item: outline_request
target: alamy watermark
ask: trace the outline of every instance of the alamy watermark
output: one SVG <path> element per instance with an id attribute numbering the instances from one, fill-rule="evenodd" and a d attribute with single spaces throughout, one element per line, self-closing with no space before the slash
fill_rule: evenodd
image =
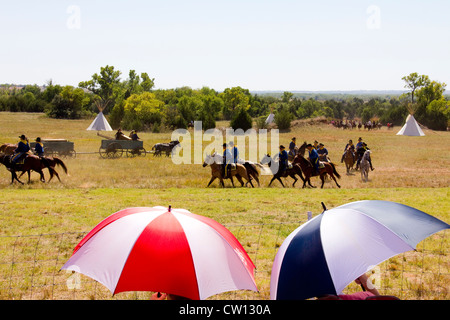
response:
<path id="1" fill-rule="evenodd" d="M 374 5 L 370 5 L 366 10 L 366 13 L 369 15 L 366 21 L 366 25 L 368 29 L 373 30 L 381 29 L 381 11 L 379 6 Z"/>
<path id="2" fill-rule="evenodd" d="M 67 7 L 66 12 L 69 16 L 66 21 L 66 25 L 68 29 L 73 30 L 77 30 L 81 29 L 81 10 L 79 6 L 77 5 L 71 5 Z"/>
<path id="3" fill-rule="evenodd" d="M 223 144 L 227 143 L 227 148 L 232 144 L 238 148 L 239 152 L 239 160 L 246 161 L 257 163 L 266 155 L 276 155 L 279 151 L 279 131 L 276 129 L 271 129 L 269 133 L 266 129 L 253 130 L 252 128 L 247 130 L 227 128 L 224 132 L 216 128 L 207 130 L 203 132 L 202 121 L 195 121 L 193 134 L 189 131 L 185 129 L 177 129 L 172 133 L 171 140 L 181 142 L 172 152 L 172 162 L 175 164 L 203 164 L 206 156 L 214 154 L 223 155 Z M 277 162 L 271 160 L 271 166 L 277 166 Z M 210 142 L 205 147 L 203 142 Z M 222 161 L 221 157 L 217 157 L 218 161 Z"/>

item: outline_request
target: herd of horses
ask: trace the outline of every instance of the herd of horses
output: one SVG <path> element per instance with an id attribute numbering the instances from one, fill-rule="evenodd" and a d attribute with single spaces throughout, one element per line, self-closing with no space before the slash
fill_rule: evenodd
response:
<path id="1" fill-rule="evenodd" d="M 298 180 L 297 175 L 303 182 L 302 188 L 309 187 L 315 188 L 311 183 L 310 177 L 319 176 L 321 181 L 321 188 L 323 188 L 326 178 L 329 177 L 335 182 L 338 188 L 341 187 L 335 178 L 341 179 L 341 175 L 337 172 L 335 165 L 330 161 L 326 161 L 320 162 L 319 172 L 317 174 L 314 168 L 310 161 L 304 157 L 306 146 L 306 141 L 300 148 L 296 148 L 296 152 L 295 156 L 290 156 L 290 164 L 284 171 L 278 170 L 278 166 L 277 159 L 273 159 L 267 154 L 261 159 L 260 163 L 255 163 L 248 161 L 239 160 L 237 164 L 231 164 L 232 167 L 225 178 L 222 162 L 223 156 L 217 153 L 206 156 L 202 167 L 211 166 L 211 178 L 207 186 L 208 188 L 217 178 L 220 182 L 220 186 L 224 187 L 224 179 L 230 179 L 234 188 L 234 177 L 238 180 L 242 186 L 250 184 L 254 188 L 252 180 L 256 181 L 259 187 L 260 183 L 259 177 L 261 168 L 262 170 L 266 164 L 273 176 L 269 183 L 269 187 L 277 179 L 284 188 L 283 178 L 291 177 L 294 181 L 292 185 L 293 187 Z M 67 167 L 63 161 L 56 157 L 39 157 L 35 155 L 29 154 L 19 163 L 12 169 L 10 158 L 13 154 L 16 146 L 11 144 L 5 144 L 0 146 L 0 163 L 4 165 L 11 173 L 11 184 L 17 181 L 22 184 L 24 183 L 18 179 L 26 172 L 28 173 L 28 183 L 30 183 L 30 172 L 34 171 L 40 174 L 40 181 L 45 182 L 43 171 L 46 167 L 49 171 L 50 177 L 49 183 L 55 175 L 61 182 L 58 172 L 54 169 L 58 166 L 62 167 L 65 173 L 68 173 Z M 178 141 L 172 141 L 167 144 L 157 144 L 153 147 L 155 157 L 165 152 L 167 157 L 179 143 Z M 360 162 L 361 176 L 362 181 L 368 181 L 370 150 L 367 150 L 364 154 Z M 345 153 L 344 158 L 348 174 L 353 167 L 354 163 L 353 155 Z M 18 177 L 16 172 L 22 172 Z"/>

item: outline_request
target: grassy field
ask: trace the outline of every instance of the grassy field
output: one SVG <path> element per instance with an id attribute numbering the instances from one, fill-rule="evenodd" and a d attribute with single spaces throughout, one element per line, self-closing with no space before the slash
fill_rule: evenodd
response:
<path id="1" fill-rule="evenodd" d="M 85 130 L 92 120 L 62 120 L 48 119 L 43 114 L 0 113 L 0 143 L 15 143 L 23 132 L 33 141 L 37 136 L 44 138 L 65 138 L 75 143 L 76 158 L 62 158 L 70 170 L 68 176 L 58 169 L 63 183 L 54 180 L 46 184 L 40 183 L 36 173 L 32 174 L 32 184 L 10 185 L 10 173 L 0 168 L 0 249 L 0 299 L 56 299 L 71 298 L 94 299 L 112 298 L 106 291 L 93 295 L 84 279 L 86 293 L 75 296 L 65 288 L 56 290 L 44 279 L 42 287 L 39 279 L 56 278 L 58 283 L 63 283 L 69 275 L 59 273 L 55 276 L 46 276 L 65 262 L 82 234 L 86 233 L 105 217 L 123 208 L 135 206 L 169 206 L 187 209 L 194 213 L 210 217 L 227 226 L 242 243 L 257 266 L 258 293 L 241 292 L 221 295 L 214 298 L 253 299 L 268 299 L 271 263 L 278 247 L 287 235 L 306 219 L 307 210 L 319 215 L 322 201 L 330 208 L 352 201 L 371 199 L 395 201 L 409 205 L 449 222 L 450 203 L 449 199 L 450 183 L 450 133 L 425 130 L 426 137 L 404 137 L 395 135 L 399 128 L 389 131 L 385 128 L 369 132 L 362 130 L 345 131 L 325 125 L 297 125 L 289 132 L 280 134 L 280 143 L 287 145 L 294 135 L 299 142 L 317 140 L 325 144 L 342 177 L 339 182 L 341 189 L 329 182 L 321 189 L 283 188 L 275 181 L 272 187 L 267 187 L 271 176 L 263 176 L 260 188 L 232 188 L 226 181 L 226 188 L 219 188 L 217 182 L 206 189 L 211 170 L 199 164 L 174 165 L 170 158 L 158 157 L 148 154 L 144 157 L 112 159 L 102 159 L 98 154 L 101 138 L 94 132 Z M 386 293 L 394 293 L 408 299 L 448 299 L 450 283 L 449 259 L 447 255 L 448 233 L 442 232 L 419 244 L 417 251 L 404 254 L 385 262 L 382 267 L 385 272 L 383 287 Z M 344 165 L 339 162 L 345 143 L 351 138 L 355 143 L 360 135 L 373 151 L 372 159 L 375 169 L 369 175 L 370 182 L 363 183 L 358 172 L 346 176 Z M 170 142 L 171 132 L 157 133 L 138 133 L 149 151 L 156 142 Z M 36 265 L 41 261 L 50 260 L 50 266 Z M 31 266 L 27 263 L 11 263 L 11 261 L 34 261 Z M 319 186 L 319 179 L 312 178 L 313 185 Z M 58 235 L 53 237 L 36 235 Z"/>

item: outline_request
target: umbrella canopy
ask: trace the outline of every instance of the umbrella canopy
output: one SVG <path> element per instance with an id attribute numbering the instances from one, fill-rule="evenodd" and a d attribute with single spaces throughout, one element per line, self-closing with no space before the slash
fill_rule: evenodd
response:
<path id="1" fill-rule="evenodd" d="M 375 266 L 385 260 L 400 253 L 414 249 L 418 243 L 427 237 L 441 230 L 449 228 L 448 224 L 412 207 L 388 201 L 368 200 L 350 203 L 324 212 L 304 224 L 295 230 L 288 236 L 280 247 L 275 258 L 272 270 L 270 289 L 271 299 L 306 299 L 327 294 L 340 294 L 345 287 L 355 279 Z"/>
<path id="2" fill-rule="evenodd" d="M 230 231 L 214 220 L 198 215 L 193 214 L 186 210 L 161 207 L 138 207 L 125 209 L 109 216 L 88 233 L 75 248 L 72 256 L 62 268 L 82 273 L 102 283 L 114 294 L 125 291 L 158 291 L 181 296 L 192 299 L 204 299 L 212 295 L 227 291 L 242 289 L 257 290 L 253 273 L 255 266 L 242 246 Z"/>

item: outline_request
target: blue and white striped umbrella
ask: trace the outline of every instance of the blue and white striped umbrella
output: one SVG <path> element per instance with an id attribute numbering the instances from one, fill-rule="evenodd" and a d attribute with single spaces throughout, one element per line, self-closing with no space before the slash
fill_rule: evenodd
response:
<path id="1" fill-rule="evenodd" d="M 306 299 L 327 294 L 340 294 L 345 287 L 355 279 L 378 264 L 400 253 L 415 249 L 418 243 L 429 236 L 441 230 L 449 228 L 448 224 L 434 217 L 414 208 L 394 202 L 375 200 L 364 200 L 350 203 L 325 211 L 293 231 L 285 240 L 280 247 L 274 260 L 271 277 L 270 291 L 271 299 Z"/>

